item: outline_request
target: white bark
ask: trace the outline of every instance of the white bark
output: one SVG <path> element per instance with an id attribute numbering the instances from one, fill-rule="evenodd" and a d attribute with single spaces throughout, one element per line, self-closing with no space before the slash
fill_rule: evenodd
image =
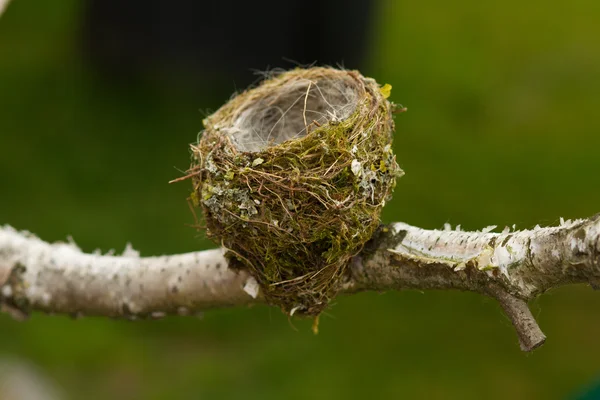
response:
<path id="1" fill-rule="evenodd" d="M 121 256 L 82 253 L 74 243 L 61 243 L 49 244 L 26 232 L 18 232 L 10 227 L 6 226 L 0 229 L 0 267 L 1 303 L 14 312 L 26 313 L 30 310 L 39 310 L 54 313 L 66 313 L 74 315 L 102 315 L 114 317 L 160 317 L 168 313 L 188 314 L 214 307 L 247 304 L 254 299 L 244 291 L 244 286 L 251 288 L 254 281 L 245 271 L 234 271 L 228 268 L 222 250 L 218 249 L 170 256 L 142 257 L 130 248 Z"/>
<path id="2" fill-rule="evenodd" d="M 426 230 L 401 223 L 392 224 L 374 243 L 378 248 L 366 251 L 367 256 L 362 259 L 355 259 L 351 267 L 351 278 L 346 286 L 347 290 L 454 289 L 473 291 L 496 298 L 515 327 L 523 350 L 530 351 L 544 343 L 545 338 L 530 312 L 526 302 L 551 288 L 574 283 L 588 283 L 597 289 L 600 279 L 600 214 L 590 219 L 562 222 L 559 226 L 512 232 L 506 227 L 502 233 L 491 233 L 492 226 L 480 232 L 462 232 L 458 230 Z"/>
<path id="3" fill-rule="evenodd" d="M 560 226 L 515 232 L 492 233 L 488 228 L 480 232 L 464 232 L 453 230 L 426 230 L 398 222 L 383 228 L 349 266 L 342 289 L 346 293 L 366 290 L 437 289 L 456 289 L 473 291 L 496 298 L 515 326 L 523 350 L 529 351 L 544 343 L 545 338 L 528 309 L 526 302 L 550 288 L 573 283 L 589 283 L 595 288 L 600 280 L 600 218 L 562 222 Z M 121 256 L 82 253 L 73 243 L 49 244 L 26 232 L 19 232 L 5 225 L 0 231 L 0 305 L 13 315 L 22 316 L 34 310 L 75 315 L 98 315 L 129 318 L 160 317 L 169 314 L 192 314 L 214 307 L 244 305 L 262 301 L 255 280 L 246 271 L 235 271 L 228 267 L 222 250 L 210 250 L 162 257 L 141 257 L 131 249 Z"/>

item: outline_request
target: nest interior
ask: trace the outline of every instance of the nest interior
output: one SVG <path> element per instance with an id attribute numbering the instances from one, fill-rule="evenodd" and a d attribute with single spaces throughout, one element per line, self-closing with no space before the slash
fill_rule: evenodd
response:
<path id="1" fill-rule="evenodd" d="M 393 127 L 392 106 L 375 81 L 356 72 L 326 68 L 295 69 L 270 78 L 255 88 L 239 94 L 204 121 L 205 129 L 199 142 L 192 146 L 193 162 L 189 172 L 195 184 L 191 199 L 203 209 L 208 235 L 223 244 L 237 267 L 249 269 L 260 285 L 265 299 L 290 314 L 318 315 L 337 292 L 348 262 L 371 237 L 378 225 L 381 209 L 390 198 L 397 178 L 402 174 L 391 148 Z"/>

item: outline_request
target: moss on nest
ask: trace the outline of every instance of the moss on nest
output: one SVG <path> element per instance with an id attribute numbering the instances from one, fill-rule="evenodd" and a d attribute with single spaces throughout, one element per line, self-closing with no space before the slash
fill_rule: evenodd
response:
<path id="1" fill-rule="evenodd" d="M 239 94 L 204 121 L 205 129 L 198 144 L 192 146 L 193 162 L 190 171 L 194 186 L 192 200 L 203 209 L 208 235 L 227 248 L 229 257 L 238 261 L 237 267 L 249 269 L 259 283 L 265 299 L 271 304 L 279 306 L 288 314 L 318 315 L 339 290 L 340 282 L 350 258 L 358 253 L 377 228 L 382 208 L 390 198 L 397 179 L 402 174 L 391 148 L 393 125 L 392 115 L 393 105 L 387 101 L 389 85 L 380 88 L 375 81 L 356 72 L 326 68 L 295 69 L 267 79 L 257 87 Z"/>

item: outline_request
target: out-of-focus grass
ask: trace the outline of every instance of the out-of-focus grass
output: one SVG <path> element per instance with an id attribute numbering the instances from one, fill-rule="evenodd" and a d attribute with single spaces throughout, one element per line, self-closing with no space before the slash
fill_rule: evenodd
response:
<path id="1" fill-rule="evenodd" d="M 563 398 L 594 380 L 599 372 L 600 297 L 585 286 L 555 289 L 531 305 L 549 339 L 545 346 L 529 356 L 520 352 L 511 325 L 493 301 L 470 293 L 445 292 L 369 294 L 340 298 L 322 319 L 320 335 L 310 334 L 310 321 L 290 321 L 277 310 L 260 307 L 207 312 L 204 319 L 180 318 L 132 323 L 94 318 L 77 320 L 36 314 L 24 324 L 0 316 L 0 355 L 18 356 L 38 364 L 75 399 L 134 398 L 328 398 Z M 590 0 L 551 4 L 539 0 L 494 2 L 404 2 L 389 0 L 378 5 L 368 74 L 393 85 L 392 99 L 409 107 L 409 112 L 397 118 L 396 152 L 407 174 L 399 183 L 394 200 L 385 208 L 384 221 L 401 220 L 427 227 L 439 227 L 446 221 L 472 230 L 489 224 L 527 226 L 556 223 L 559 217 L 585 217 L 600 211 L 600 120 L 595 117 L 600 104 L 599 2 Z M 189 92 L 171 81 L 105 82 L 93 74 L 77 54 L 79 6 L 75 1 L 36 3 L 15 0 L 0 22 L 0 222 L 33 231 L 46 240 L 62 240 L 70 233 L 85 250 L 122 248 L 128 240 L 145 255 L 181 252 L 212 246 L 186 225 L 193 220 L 186 203 L 188 184 L 166 184 L 188 166 L 188 147 L 201 127 L 201 109 L 218 107 L 226 98 L 225 91 Z"/>

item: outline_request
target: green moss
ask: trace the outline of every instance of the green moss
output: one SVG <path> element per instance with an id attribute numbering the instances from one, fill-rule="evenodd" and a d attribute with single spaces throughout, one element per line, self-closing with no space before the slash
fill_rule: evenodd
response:
<path id="1" fill-rule="evenodd" d="M 266 81 L 258 87 L 239 95 L 205 120 L 205 130 L 198 145 L 192 146 L 194 161 L 190 171 L 193 175 L 194 189 L 203 209 L 209 236 L 231 250 L 229 255 L 238 259 L 243 267 L 249 269 L 261 286 L 263 294 L 269 303 L 280 306 L 286 313 L 296 312 L 308 315 L 318 315 L 338 291 L 340 280 L 351 257 L 359 252 L 377 228 L 382 207 L 389 200 L 397 178 L 402 173 L 391 150 L 392 130 L 391 105 L 382 94 L 377 83 L 353 71 L 343 71 L 326 68 L 311 68 L 291 71 Z M 300 79 L 315 81 L 337 79 L 349 81 L 360 95 L 354 112 L 348 118 L 318 126 L 305 136 L 273 145 L 252 153 L 241 152 L 232 144 L 223 128 L 233 125 L 235 118 L 245 107 L 285 89 Z"/>

